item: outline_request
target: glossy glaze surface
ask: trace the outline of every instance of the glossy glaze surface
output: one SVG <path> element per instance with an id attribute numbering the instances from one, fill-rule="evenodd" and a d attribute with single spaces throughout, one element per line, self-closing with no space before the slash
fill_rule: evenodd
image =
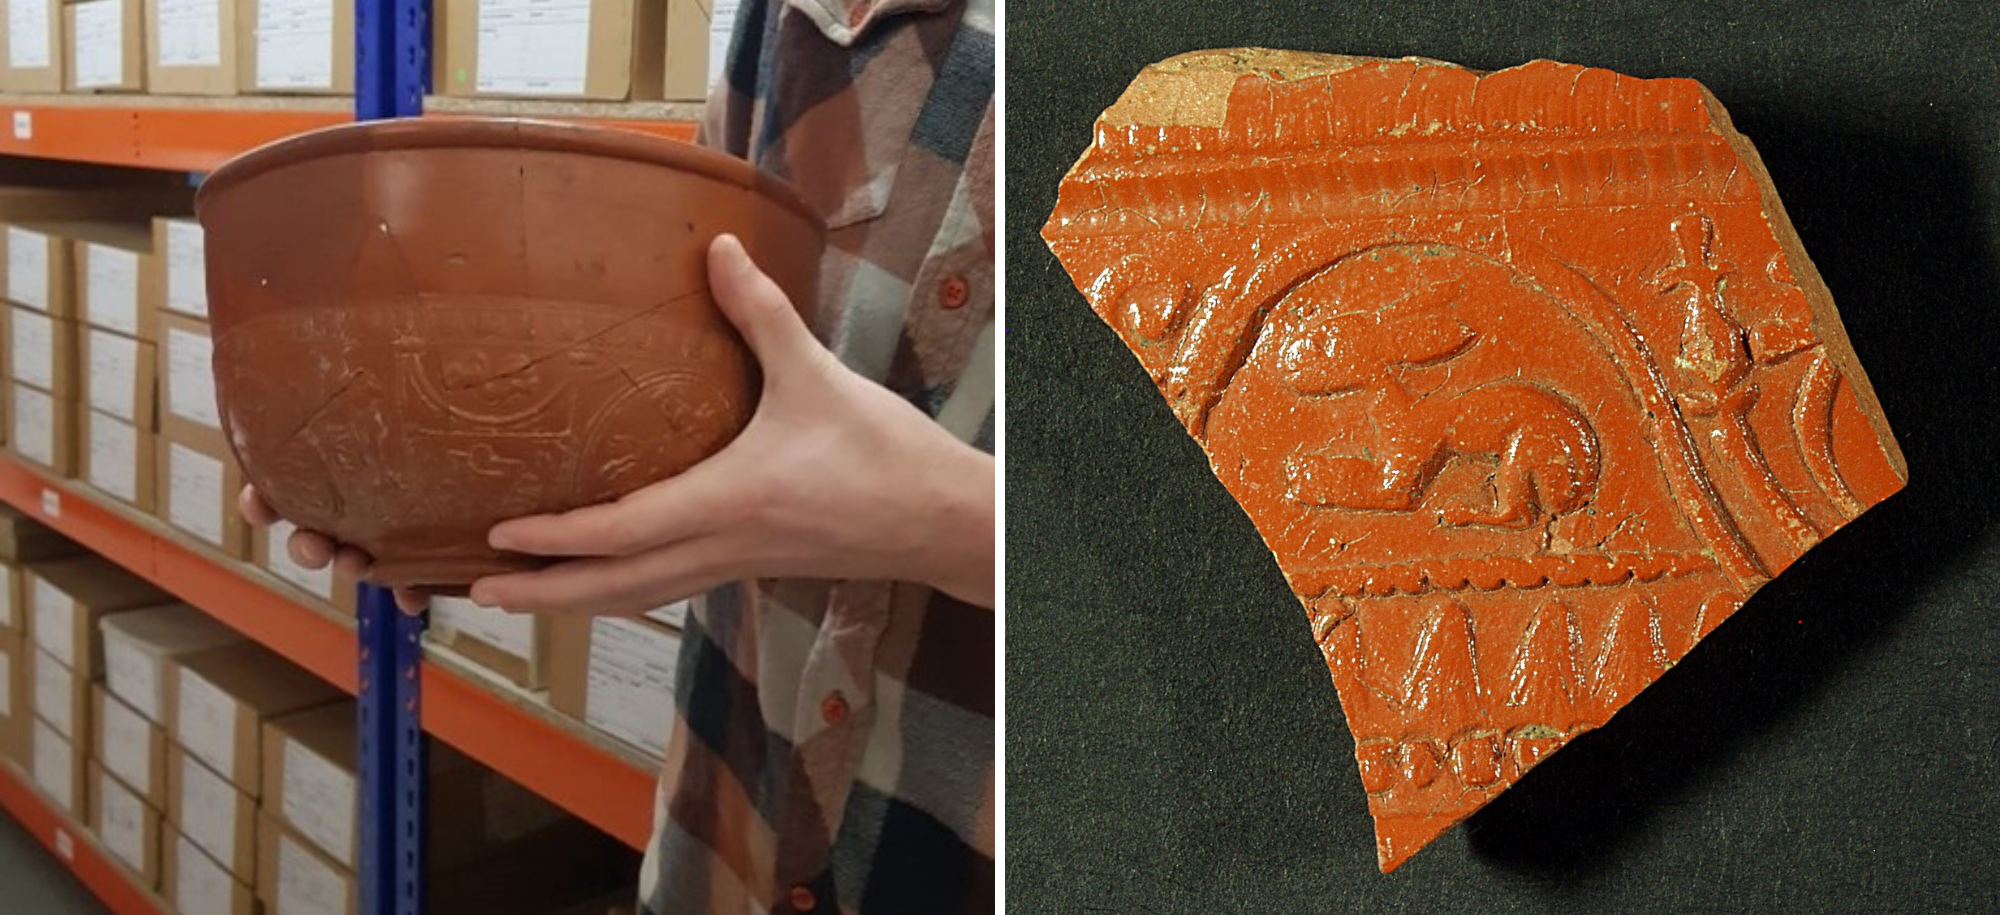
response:
<path id="1" fill-rule="evenodd" d="M 1905 484 L 1904 461 L 1817 273 L 1796 238 L 1755 152 L 1713 98 L 1692 80 L 1644 80 L 1544 60 L 1488 75 L 1426 60 L 1386 61 L 1250 49 L 1187 54 L 1148 68 L 1098 123 L 1095 140 L 1065 180 L 1043 235 L 1093 308 L 1133 351 L 1266 541 L 1307 612 L 1353 733 L 1384 872 L 1392 869 L 1579 733 L 1600 726 L 1810 546 Z"/>
<path id="2" fill-rule="evenodd" d="M 486 531 L 499 520 L 607 501 L 685 469 L 724 446 L 747 422 L 762 385 L 753 357 L 708 296 L 704 257 L 713 236 L 733 232 L 802 309 L 813 304 L 824 229 L 793 193 L 741 162 L 682 144 L 621 132 L 508 120 L 413 120 L 333 128 L 254 151 L 213 174 L 198 199 L 207 248 L 217 394 L 224 426 L 247 477 L 285 517 L 371 551 L 382 582 L 454 593 L 481 574 L 537 566 L 533 558 L 497 553 L 485 545 Z"/>

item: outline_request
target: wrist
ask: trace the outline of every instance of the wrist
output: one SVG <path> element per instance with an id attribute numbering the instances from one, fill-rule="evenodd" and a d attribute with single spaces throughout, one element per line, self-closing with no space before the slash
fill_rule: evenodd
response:
<path id="1" fill-rule="evenodd" d="M 991 609 L 995 604 L 995 576 L 997 491 L 995 457 L 952 439 L 951 446 L 933 464 L 931 505 L 923 514 L 920 548 L 910 578 L 965 602 Z"/>

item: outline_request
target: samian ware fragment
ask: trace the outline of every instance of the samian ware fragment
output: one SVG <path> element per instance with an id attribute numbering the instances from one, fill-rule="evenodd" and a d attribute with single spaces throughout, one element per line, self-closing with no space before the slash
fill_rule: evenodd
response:
<path id="1" fill-rule="evenodd" d="M 1755 150 L 1701 85 L 1543 61 L 1486 74 L 1442 63 L 1240 49 L 1186 54 L 1147 68 L 1097 123 L 1094 142 L 1066 177 L 1043 235 L 1093 308 L 1134 353 L 1263 537 L 1307 612 L 1351 728 L 1385 873 L 1475 811 L 1576 735 L 1601 725 L 1809 547 L 1905 485 L 1906 465 L 1822 281 L 1798 240 Z"/>
<path id="2" fill-rule="evenodd" d="M 608 501 L 686 469 L 724 446 L 746 425 L 762 386 L 755 359 L 709 297 L 704 254 L 715 235 L 733 232 L 799 308 L 812 308 L 824 242 L 822 221 L 796 193 L 745 162 L 693 146 L 620 131 L 502 119 L 413 119 L 336 127 L 277 142 L 232 161 L 209 177 L 196 200 L 206 241 L 217 395 L 225 433 L 248 478 L 287 519 L 357 545 L 376 557 L 372 577 L 384 583 L 455 594 L 480 575 L 536 567 L 542 560 L 489 549 L 486 532 L 498 521 Z"/>

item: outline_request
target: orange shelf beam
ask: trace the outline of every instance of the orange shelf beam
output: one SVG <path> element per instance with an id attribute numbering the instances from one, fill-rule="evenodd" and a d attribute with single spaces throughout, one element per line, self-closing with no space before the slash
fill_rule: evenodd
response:
<path id="1" fill-rule="evenodd" d="M 0 459 L 0 498 L 180 598 L 350 693 L 357 689 L 358 664 L 353 629 L 269 590 L 214 559 L 148 529 L 11 458 Z M 650 836 L 654 780 L 648 772 L 563 730 L 477 683 L 433 664 L 423 665 L 423 729 L 633 847 L 642 849 Z"/>
<path id="2" fill-rule="evenodd" d="M 156 897 L 145 891 L 76 824 L 45 798 L 13 767 L 0 763 L 0 805 L 18 821 L 116 915 L 168 915 L 170 908 Z"/>
<path id="3" fill-rule="evenodd" d="M 209 172 L 239 153 L 290 135 L 352 120 L 352 114 L 337 110 L 312 110 L 134 107 L 107 105 L 0 104 L 0 154 L 182 171 Z"/>

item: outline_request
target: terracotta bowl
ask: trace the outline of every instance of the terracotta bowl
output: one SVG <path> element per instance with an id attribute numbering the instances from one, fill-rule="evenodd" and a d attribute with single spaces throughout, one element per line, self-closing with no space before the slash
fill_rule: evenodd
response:
<path id="1" fill-rule="evenodd" d="M 811 308 L 824 241 L 824 225 L 790 188 L 738 160 L 697 147 L 629 132 L 514 120 L 421 119 L 340 126 L 287 139 L 244 155 L 211 174 L 196 200 L 206 244 L 217 395 L 225 432 L 246 477 L 285 518 L 371 552 L 379 582 L 455 594 L 480 575 L 538 567 L 544 560 L 490 550 L 485 535 L 500 520 L 605 502 L 681 472 L 719 450 L 746 426 L 762 387 L 756 361 L 708 295 L 704 252 L 715 235 L 732 232 L 801 309 Z"/>

